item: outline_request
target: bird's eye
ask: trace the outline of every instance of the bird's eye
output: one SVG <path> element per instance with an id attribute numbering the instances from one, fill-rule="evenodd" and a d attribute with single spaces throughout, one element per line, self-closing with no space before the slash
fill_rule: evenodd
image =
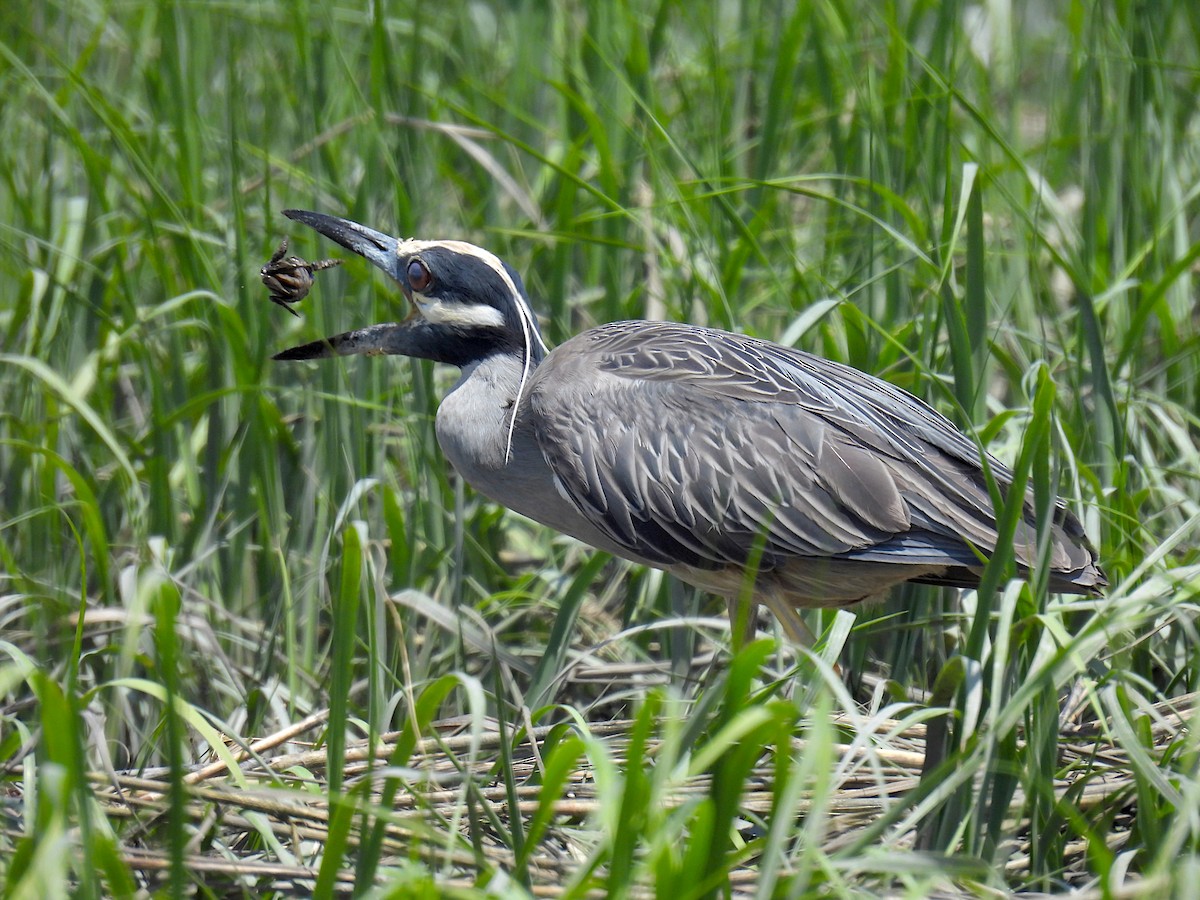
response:
<path id="1" fill-rule="evenodd" d="M 426 291 L 432 283 L 433 279 L 432 275 L 427 266 L 420 259 L 414 259 L 409 262 L 407 269 L 407 277 L 410 288 L 414 291 L 421 293 Z"/>

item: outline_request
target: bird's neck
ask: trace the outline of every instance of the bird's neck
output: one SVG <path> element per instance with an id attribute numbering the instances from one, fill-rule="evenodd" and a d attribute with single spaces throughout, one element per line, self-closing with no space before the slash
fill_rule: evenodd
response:
<path id="1" fill-rule="evenodd" d="M 485 364 L 523 368 L 528 357 L 530 371 L 544 359 L 546 352 L 539 333 L 535 330 L 525 333 L 515 326 L 503 327 L 452 327 L 418 318 L 410 319 L 404 331 L 404 345 L 389 352 L 432 360 L 458 367 L 466 373 Z"/>

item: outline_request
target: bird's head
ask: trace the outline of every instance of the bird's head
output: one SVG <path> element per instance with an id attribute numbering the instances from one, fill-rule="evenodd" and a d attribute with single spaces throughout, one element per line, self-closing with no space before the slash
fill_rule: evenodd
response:
<path id="1" fill-rule="evenodd" d="M 286 350 L 273 357 L 278 360 L 310 359 L 334 356 L 395 354 L 417 357 L 464 366 L 498 353 L 516 353 L 535 366 L 547 352 L 518 273 L 488 250 L 460 241 L 401 240 L 348 220 L 304 210 L 284 210 L 286 217 L 307 225 L 346 248 L 366 258 L 396 281 L 415 311 L 402 322 L 373 325 Z"/>

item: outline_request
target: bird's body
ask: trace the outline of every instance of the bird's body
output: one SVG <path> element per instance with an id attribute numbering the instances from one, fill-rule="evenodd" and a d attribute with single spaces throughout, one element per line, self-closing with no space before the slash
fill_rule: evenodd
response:
<path id="1" fill-rule="evenodd" d="M 469 482 L 475 489 L 501 505 L 601 549 L 626 557 L 629 553 L 612 542 L 555 488 L 554 475 L 540 450 L 531 421 L 518 421 L 508 441 L 509 426 L 514 408 L 513 403 L 522 375 L 522 366 L 509 357 L 497 356 L 465 368 L 461 379 L 439 405 L 436 423 L 438 443 L 457 472 L 470 472 Z"/>
<path id="2" fill-rule="evenodd" d="M 458 242 L 399 241 L 353 223 L 314 213 L 287 213 L 366 257 L 394 276 L 421 313 L 401 323 L 372 326 L 279 354 L 288 359 L 359 353 L 394 353 L 458 364 L 463 376 L 438 407 L 437 438 L 450 463 L 475 488 L 498 503 L 610 553 L 669 571 L 702 588 L 733 599 L 752 581 L 756 600 L 770 606 L 791 633 L 796 631 L 795 607 L 852 605 L 904 581 L 973 586 L 999 540 L 988 474 L 1003 495 L 1012 474 L 931 408 L 900 388 L 849 367 L 783 346 L 723 331 L 667 322 L 619 322 L 590 329 L 550 351 L 544 347 L 518 275 L 489 252 Z M 1046 551 L 1040 555 L 1031 494 L 1014 537 L 1015 560 L 1024 571 L 1040 563 L 1049 567 L 1051 590 L 1095 594 L 1107 583 L 1078 520 L 1059 502 Z"/>

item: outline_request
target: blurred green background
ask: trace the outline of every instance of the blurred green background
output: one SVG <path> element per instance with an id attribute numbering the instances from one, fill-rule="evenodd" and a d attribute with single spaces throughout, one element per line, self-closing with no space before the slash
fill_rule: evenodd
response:
<path id="1" fill-rule="evenodd" d="M 542 722 L 633 716 L 666 698 L 714 733 L 734 704 L 783 703 L 784 743 L 811 727 L 810 710 L 847 709 L 850 694 L 766 676 L 752 697 L 701 658 L 729 637 L 706 619 L 721 607 L 660 575 L 606 559 L 474 496 L 448 469 L 435 444 L 431 417 L 455 373 L 400 359 L 278 364 L 268 358 L 289 345 L 408 314 L 398 290 L 358 258 L 322 275 L 296 320 L 268 302 L 257 271 L 285 236 L 308 259 L 343 255 L 278 214 L 288 206 L 321 210 L 403 236 L 470 239 L 520 270 L 551 345 L 592 324 L 622 318 L 664 318 L 732 328 L 805 348 L 879 375 L 927 399 L 1009 462 L 1025 457 L 1039 496 L 1065 495 L 1097 545 L 1113 586 L 1106 601 L 1048 599 L 1040 582 L 962 604 L 935 590 L 910 587 L 855 622 L 812 613 L 813 631 L 832 629 L 825 658 L 842 657 L 857 703 L 889 695 L 953 708 L 950 750 L 969 777 L 909 818 L 831 850 L 782 813 L 768 851 L 794 894 L 844 876 L 857 891 L 895 888 L 894 860 L 863 862 L 881 846 L 906 857 L 907 885 L 962 884 L 955 860 L 974 860 L 969 877 L 998 887 L 1092 885 L 1119 872 L 1157 886 L 1195 864 L 1196 748 L 1183 727 L 1161 740 L 1145 710 L 1195 691 L 1200 359 L 1196 302 L 1200 176 L 1200 6 L 1186 2 L 671 2 L 112 2 L 11 2 L 0 10 L 0 713 L 0 747 L 9 799 L 0 869 L 10 890 L 118 892 L 146 874 L 122 855 L 134 841 L 94 808 L 85 771 L 166 766 L 176 787 L 162 830 L 143 825 L 136 840 L 164 852 L 176 893 L 192 878 L 182 863 L 204 830 L 185 816 L 181 772 L 210 748 L 177 701 L 224 733 L 253 737 L 328 708 L 331 793 L 345 742 L 416 724 L 414 696 L 449 673 L 463 673 L 437 712 L 519 728 L 525 706 Z M 684 817 L 631 833 L 594 817 L 576 888 L 615 891 L 665 871 L 695 872 L 699 894 L 758 857 L 720 842 L 692 849 L 698 825 Z M 1127 758 L 1131 788 L 1099 808 L 1054 796 L 1065 771 L 1055 752 L 1074 697 Z M 1007 873 L 1009 813 L 1046 831 L 1021 868 Z M 558 676 L 582 661 L 609 674 L 598 682 Z M 763 735 L 759 748 L 817 776 Z M 525 835 L 518 816 L 506 843 L 519 861 Z M 433 844 L 472 840 L 449 825 Z M 1108 838 L 1136 807 L 1117 850 Z"/>

